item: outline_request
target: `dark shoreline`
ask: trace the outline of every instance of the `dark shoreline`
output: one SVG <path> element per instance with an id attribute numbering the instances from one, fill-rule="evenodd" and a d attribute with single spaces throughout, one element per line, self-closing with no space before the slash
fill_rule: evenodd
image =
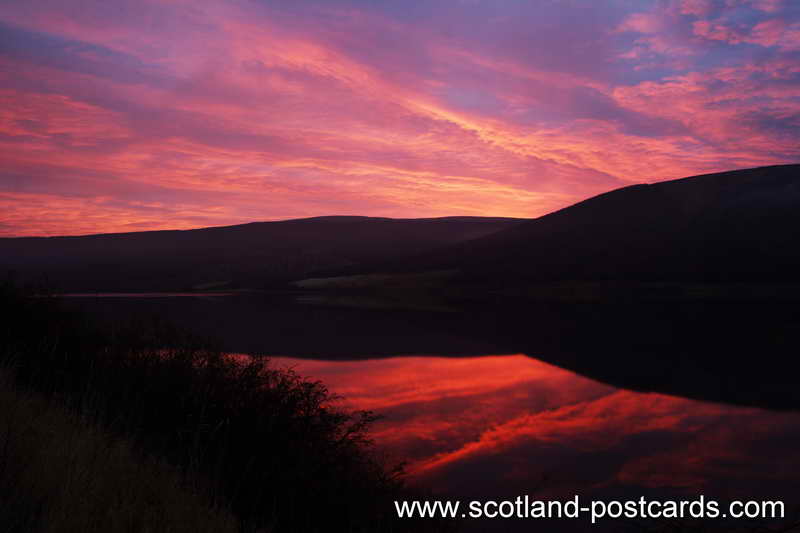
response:
<path id="1" fill-rule="evenodd" d="M 66 307 L 61 298 L 30 298 L 8 285 L 0 287 L 0 307 L 9 318 L 0 332 L 0 368 L 21 394 L 34 394 L 96 428 L 107 439 L 126 443 L 138 456 L 155 457 L 177 471 L 182 483 L 208 494 L 211 504 L 236 517 L 238 530 L 313 531 L 329 529 L 360 531 L 381 530 L 441 530 L 439 522 L 400 521 L 392 513 L 391 500 L 413 494 L 405 486 L 400 468 L 386 462 L 373 450 L 368 430 L 376 417 L 373 413 L 343 410 L 322 383 L 308 380 L 289 369 L 272 368 L 267 358 L 250 358 L 245 361 L 225 354 L 212 340 L 192 334 L 158 317 L 101 321 L 95 316 Z M 41 502 L 25 502 L 9 520 L 48 527 L 47 519 L 57 502 L 47 497 Z M 105 520 L 122 520 L 94 508 L 100 532 Z M 16 424 L 7 427 L 6 439 L 17 439 Z M 307 501 L 313 501 L 315 513 L 306 512 Z M 66 483 L 54 476 L 53 483 Z"/>

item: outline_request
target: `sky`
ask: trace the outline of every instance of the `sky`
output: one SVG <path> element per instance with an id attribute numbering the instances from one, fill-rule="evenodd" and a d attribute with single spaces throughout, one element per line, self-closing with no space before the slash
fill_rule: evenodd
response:
<path id="1" fill-rule="evenodd" d="M 800 0 L 388 0 L 296 1 L 240 0 L 209 2 L 182 0 L 0 0 L 0 236 L 64 235 L 199 227 L 325 215 L 420 217 L 461 215 L 535 217 L 617 187 L 725 170 L 800 161 Z"/>

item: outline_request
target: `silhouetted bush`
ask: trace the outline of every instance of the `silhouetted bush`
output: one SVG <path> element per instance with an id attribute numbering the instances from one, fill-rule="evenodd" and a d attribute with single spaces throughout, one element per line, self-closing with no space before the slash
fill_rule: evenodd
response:
<path id="1" fill-rule="evenodd" d="M 163 458 L 186 474 L 200 476 L 223 505 L 232 509 L 248 530 L 287 531 L 394 531 L 438 528 L 433 522 L 417 523 L 395 519 L 392 500 L 405 494 L 400 470 L 383 464 L 371 446 L 367 431 L 375 415 L 369 412 L 349 412 L 337 407 L 335 399 L 321 382 L 305 380 L 292 371 L 272 368 L 266 359 L 229 356 L 214 348 L 211 342 L 188 335 L 154 318 L 111 328 L 99 328 L 82 315 L 65 310 L 55 298 L 29 297 L 7 284 L 0 289 L 0 312 L 8 318 L 0 326 L 0 362 L 15 378 L 19 386 L 38 391 L 113 433 L 125 436 L 140 449 Z"/>

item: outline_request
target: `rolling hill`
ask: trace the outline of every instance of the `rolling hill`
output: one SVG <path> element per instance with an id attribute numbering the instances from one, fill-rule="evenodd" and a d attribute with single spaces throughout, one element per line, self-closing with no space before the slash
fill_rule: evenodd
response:
<path id="1" fill-rule="evenodd" d="M 453 217 L 426 219 L 398 219 L 359 217 L 322 217 L 180 231 L 160 231 L 66 237 L 0 239 L 0 272 L 13 271 L 24 280 L 48 280 L 57 287 L 67 291 L 170 290 L 283 286 L 289 280 L 316 279 L 299 285 L 304 288 L 433 285 L 450 284 L 514 286 L 529 283 L 618 281 L 631 282 L 797 282 L 800 276 L 800 165 L 783 165 L 711 174 L 617 189 L 536 219 Z M 433 272 L 457 272 L 456 276 L 427 275 Z"/>
<path id="2" fill-rule="evenodd" d="M 800 280 L 800 165 L 783 165 L 711 174 L 651 184 L 633 185 L 602 194 L 561 210 L 486 236 L 446 246 L 397 261 L 326 273 L 332 275 L 387 273 L 397 274 L 449 270 L 457 270 L 460 274 L 454 281 L 463 283 L 514 284 L 525 282 L 619 281 L 634 282 L 792 282 Z"/>
<path id="3" fill-rule="evenodd" d="M 24 281 L 46 282 L 63 291 L 145 291 L 221 288 L 261 287 L 300 277 L 313 270 L 392 260 L 464 240 L 477 238 L 520 223 L 521 219 L 469 217 L 453 217 L 422 219 L 400 219 L 334 216 L 248 224 L 180 231 L 157 231 L 66 237 L 0 238 L 0 273 L 13 272 L 15 277 Z"/>

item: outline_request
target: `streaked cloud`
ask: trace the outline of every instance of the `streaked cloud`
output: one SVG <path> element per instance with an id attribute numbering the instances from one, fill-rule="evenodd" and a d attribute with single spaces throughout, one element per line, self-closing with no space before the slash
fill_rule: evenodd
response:
<path id="1" fill-rule="evenodd" d="M 796 161 L 800 156 L 800 6 L 780 0 L 664 0 L 641 2 L 370 2 L 356 1 L 295 3 L 237 0 L 204 5 L 181 0 L 97 1 L 32 0 L 5 4 L 0 14 L 0 192 L 9 208 L 0 215 L 1 235 L 67 234 L 185 227 L 330 214 L 359 214 L 405 217 L 451 215 L 537 216 L 620 185 L 734 168 Z"/>

